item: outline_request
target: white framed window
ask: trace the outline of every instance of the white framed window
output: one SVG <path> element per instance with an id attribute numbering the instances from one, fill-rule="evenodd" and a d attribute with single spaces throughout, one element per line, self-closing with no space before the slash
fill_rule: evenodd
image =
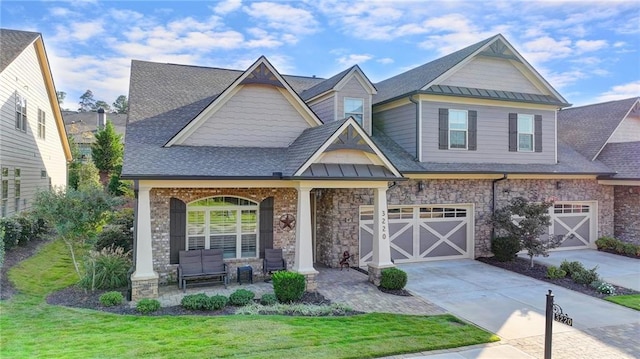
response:
<path id="1" fill-rule="evenodd" d="M 27 126 L 27 100 L 21 95 L 16 91 L 15 94 L 15 114 L 16 112 L 15 125 L 16 129 L 26 132 Z"/>
<path id="2" fill-rule="evenodd" d="M 465 110 L 461 110 L 449 109 L 449 118 L 448 122 L 449 126 L 449 149 L 467 149 L 468 145 L 468 112 Z"/>
<path id="3" fill-rule="evenodd" d="M 525 152 L 532 152 L 534 149 L 534 116 L 527 114 L 518 114 L 517 120 L 518 142 L 518 151 Z"/>
<path id="4" fill-rule="evenodd" d="M 7 167 L 2 167 L 2 177 L 8 177 L 9 175 L 9 168 Z"/>
<path id="5" fill-rule="evenodd" d="M 38 110 L 38 138 L 43 139 L 45 139 L 46 122 L 45 121 L 46 114 L 43 110 L 39 109 Z"/>
<path id="6" fill-rule="evenodd" d="M 46 179 L 47 177 L 47 171 L 45 169 L 41 169 L 41 177 L 42 179 Z"/>
<path id="7" fill-rule="evenodd" d="M 7 206 L 8 196 L 9 182 L 7 179 L 3 179 L 1 183 L 2 201 L 1 206 L 2 206 L 1 210 L 2 214 L 3 217 L 7 215 Z"/>
<path id="8" fill-rule="evenodd" d="M 222 249 L 224 258 L 254 258 L 258 256 L 258 204 L 250 200 L 237 197 L 221 196 L 198 200 L 187 205 L 187 221 L 186 250 L 203 249 Z"/>
<path id="9" fill-rule="evenodd" d="M 344 97 L 344 118 L 350 117 L 350 116 L 354 118 L 361 126 L 363 125 L 364 111 L 364 99 L 360 98 L 350 98 Z"/>

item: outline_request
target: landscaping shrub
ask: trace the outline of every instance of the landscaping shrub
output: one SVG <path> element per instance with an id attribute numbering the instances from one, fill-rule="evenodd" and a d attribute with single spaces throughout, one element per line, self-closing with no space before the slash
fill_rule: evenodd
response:
<path id="1" fill-rule="evenodd" d="M 230 295 L 229 299 L 229 303 L 235 306 L 243 306 L 249 304 L 254 300 L 255 294 L 252 292 L 248 290 L 242 289 L 238 289 Z"/>
<path id="2" fill-rule="evenodd" d="M 4 247 L 7 251 L 18 245 L 21 237 L 22 231 L 21 225 L 18 220 L 14 217 L 6 217 L 4 218 L 0 218 L 0 225 L 2 236 L 2 242 L 4 242 Z"/>
<path id="3" fill-rule="evenodd" d="M 589 270 L 583 269 L 579 271 L 574 271 L 570 274 L 573 281 L 579 284 L 588 285 L 594 282 L 599 280 L 599 277 L 596 271 L 597 270 L 597 266 Z"/>
<path id="4" fill-rule="evenodd" d="M 554 279 L 558 279 L 566 277 L 567 273 L 566 271 L 560 268 L 553 266 L 549 266 L 547 269 L 547 275 L 546 273 L 547 278 Z"/>
<path id="5" fill-rule="evenodd" d="M 265 294 L 261 297 L 260 302 L 260 304 L 267 306 L 270 306 L 276 304 L 278 301 L 276 296 L 274 295 L 276 294 Z"/>
<path id="6" fill-rule="evenodd" d="M 85 276 L 81 279 L 80 284 L 82 287 L 93 290 L 98 289 L 113 289 L 125 286 L 128 282 L 128 271 L 132 264 L 129 253 L 125 253 L 122 248 L 107 247 L 98 252 L 92 250 L 85 260 Z"/>
<path id="7" fill-rule="evenodd" d="M 137 311 L 143 314 L 147 314 L 153 312 L 154 312 L 160 309 L 160 302 L 157 300 L 144 298 L 146 299 L 142 299 L 137 303 L 136 308 Z"/>
<path id="8" fill-rule="evenodd" d="M 124 252 L 129 252 L 132 250 L 133 242 L 133 235 L 130 233 L 125 233 L 119 228 L 114 227 L 104 228 L 104 230 L 98 234 L 97 239 L 95 246 L 96 250 L 99 251 L 105 248 L 112 247 L 118 247 L 123 248 Z"/>
<path id="9" fill-rule="evenodd" d="M 305 278 L 302 274 L 288 271 L 277 271 L 272 276 L 273 286 L 275 295 L 279 302 L 284 303 L 288 303 L 299 300 L 303 295 L 305 290 L 306 284 Z"/>
<path id="10" fill-rule="evenodd" d="M 518 238 L 514 237 L 497 237 L 492 239 L 491 244 L 491 250 L 494 254 L 497 260 L 502 262 L 511 261 L 515 259 L 517 253 L 522 249 L 521 242 Z"/>
<path id="11" fill-rule="evenodd" d="M 223 295 L 215 295 L 209 298 L 210 307 L 210 310 L 218 310 L 223 308 L 228 304 L 229 300 L 230 299 Z"/>
<path id="12" fill-rule="evenodd" d="M 186 309 L 191 310 L 206 310 L 210 309 L 209 298 L 206 294 L 202 293 L 189 295 L 184 296 L 181 301 L 181 306 Z"/>
<path id="13" fill-rule="evenodd" d="M 598 292 L 604 294 L 612 296 L 616 294 L 614 286 L 608 283 L 604 282 L 601 282 L 596 289 Z"/>
<path id="14" fill-rule="evenodd" d="M 637 251 L 640 249 L 640 248 L 637 248 L 637 246 L 631 243 L 625 243 L 623 249 L 623 253 L 626 255 L 631 256 L 635 256 Z"/>
<path id="15" fill-rule="evenodd" d="M 564 270 L 568 276 L 572 276 L 574 273 L 581 272 L 585 270 L 584 266 L 578 261 L 574 261 L 570 262 L 564 259 L 560 266 L 560 269 Z"/>
<path id="16" fill-rule="evenodd" d="M 606 237 L 601 237 L 597 239 L 595 243 L 598 249 L 613 250 L 615 250 L 616 246 L 616 243 L 620 241 L 612 237 L 608 237 L 604 236 Z"/>
<path id="17" fill-rule="evenodd" d="M 123 302 L 124 298 L 122 294 L 122 293 L 116 291 L 113 291 L 102 294 L 99 299 L 99 300 L 102 305 L 106 307 L 114 306 L 119 305 Z"/>
<path id="18" fill-rule="evenodd" d="M 385 289 L 394 290 L 399 290 L 404 288 L 407 282 L 407 273 L 397 268 L 388 268 L 382 270 L 381 277 L 380 286 Z"/>

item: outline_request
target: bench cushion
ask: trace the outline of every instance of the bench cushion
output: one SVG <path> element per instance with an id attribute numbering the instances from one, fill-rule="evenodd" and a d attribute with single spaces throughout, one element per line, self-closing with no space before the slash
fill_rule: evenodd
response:
<path id="1" fill-rule="evenodd" d="M 203 267 L 202 272 L 205 274 L 215 274 L 226 273 L 224 261 L 223 256 L 223 251 L 220 249 L 203 249 L 202 252 L 202 263 Z"/>
<path id="2" fill-rule="evenodd" d="M 179 256 L 180 265 L 181 271 L 183 276 L 187 276 L 198 275 L 203 273 L 201 254 L 201 250 L 193 250 L 191 251 L 180 251 Z"/>

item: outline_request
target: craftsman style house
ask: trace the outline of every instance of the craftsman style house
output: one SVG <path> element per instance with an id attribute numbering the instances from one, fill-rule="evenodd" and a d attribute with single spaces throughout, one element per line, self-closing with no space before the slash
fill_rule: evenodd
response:
<path id="1" fill-rule="evenodd" d="M 29 208 L 36 191 L 54 186 L 65 187 L 67 182 L 66 163 L 72 159 L 43 41 L 40 33 L 4 29 L 0 29 L 0 143 L 1 217 L 9 216 Z"/>
<path id="2" fill-rule="evenodd" d="M 378 281 L 381 269 L 403 262 L 477 257 L 489 254 L 492 211 L 518 195 L 533 200 L 553 199 L 551 234 L 571 234 L 561 248 L 592 248 L 598 236 L 614 234 L 614 187 L 598 181 L 615 173 L 601 161 L 587 158 L 557 135 L 557 112 L 570 105 L 500 34 L 373 85 L 357 65 L 327 79 L 282 75 L 262 56 L 245 71 L 132 61 L 130 103 L 122 178 L 136 180 L 137 212 L 135 271 L 132 276 L 132 299 L 157 296 L 158 283 L 174 282 L 179 251 L 203 248 L 221 248 L 233 275 L 237 266 L 249 265 L 260 272 L 264 248 L 282 248 L 291 269 L 306 275 L 308 289 L 315 289 L 315 262 L 336 267 L 344 250 L 354 254 L 359 265 L 368 267 L 371 282 Z"/>

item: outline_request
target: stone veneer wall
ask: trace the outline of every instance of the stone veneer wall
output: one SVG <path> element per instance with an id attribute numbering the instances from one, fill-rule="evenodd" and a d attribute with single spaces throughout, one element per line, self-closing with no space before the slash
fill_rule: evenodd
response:
<path id="1" fill-rule="evenodd" d="M 451 204 L 473 204 L 475 220 L 475 257 L 490 256 L 490 242 L 492 231 L 491 219 L 492 213 L 492 180 L 482 180 L 421 180 L 424 185 L 423 191 L 418 191 L 418 179 L 401 182 L 387 191 L 388 205 Z M 359 206 L 364 205 L 373 205 L 373 191 L 366 189 L 325 189 L 317 202 L 317 254 L 317 261 L 331 267 L 336 267 L 343 251 L 347 250 L 359 259 Z M 594 180 L 560 180 L 560 190 L 556 185 L 557 180 L 504 180 L 496 183 L 496 207 L 501 207 L 513 198 L 521 196 L 531 200 L 542 200 L 554 196 L 560 201 L 598 201 L 598 236 L 613 234 L 613 187 L 600 185 Z"/>
<path id="2" fill-rule="evenodd" d="M 615 200 L 614 211 L 614 231 L 615 237 L 628 243 L 640 244 L 640 186 L 614 186 L 614 193 Z"/>
<path id="3" fill-rule="evenodd" d="M 160 285 L 177 281 L 176 264 L 170 264 L 170 238 L 169 223 L 170 211 L 169 204 L 172 197 L 177 198 L 187 203 L 204 198 L 215 196 L 236 196 L 252 200 L 259 203 L 267 197 L 274 196 L 274 211 L 273 226 L 274 230 L 273 243 L 274 248 L 282 248 L 284 256 L 287 261 L 288 268 L 292 268 L 294 263 L 295 243 L 295 229 L 282 229 L 279 225 L 279 218 L 284 214 L 292 214 L 297 217 L 297 191 L 292 188 L 233 189 L 216 189 L 182 188 L 161 189 L 155 188 L 150 191 L 151 211 L 151 227 L 154 270 L 158 272 Z M 235 278 L 237 266 L 252 265 L 254 276 L 262 274 L 262 259 L 244 259 L 229 259 L 225 260 L 228 266 L 231 278 Z"/>

